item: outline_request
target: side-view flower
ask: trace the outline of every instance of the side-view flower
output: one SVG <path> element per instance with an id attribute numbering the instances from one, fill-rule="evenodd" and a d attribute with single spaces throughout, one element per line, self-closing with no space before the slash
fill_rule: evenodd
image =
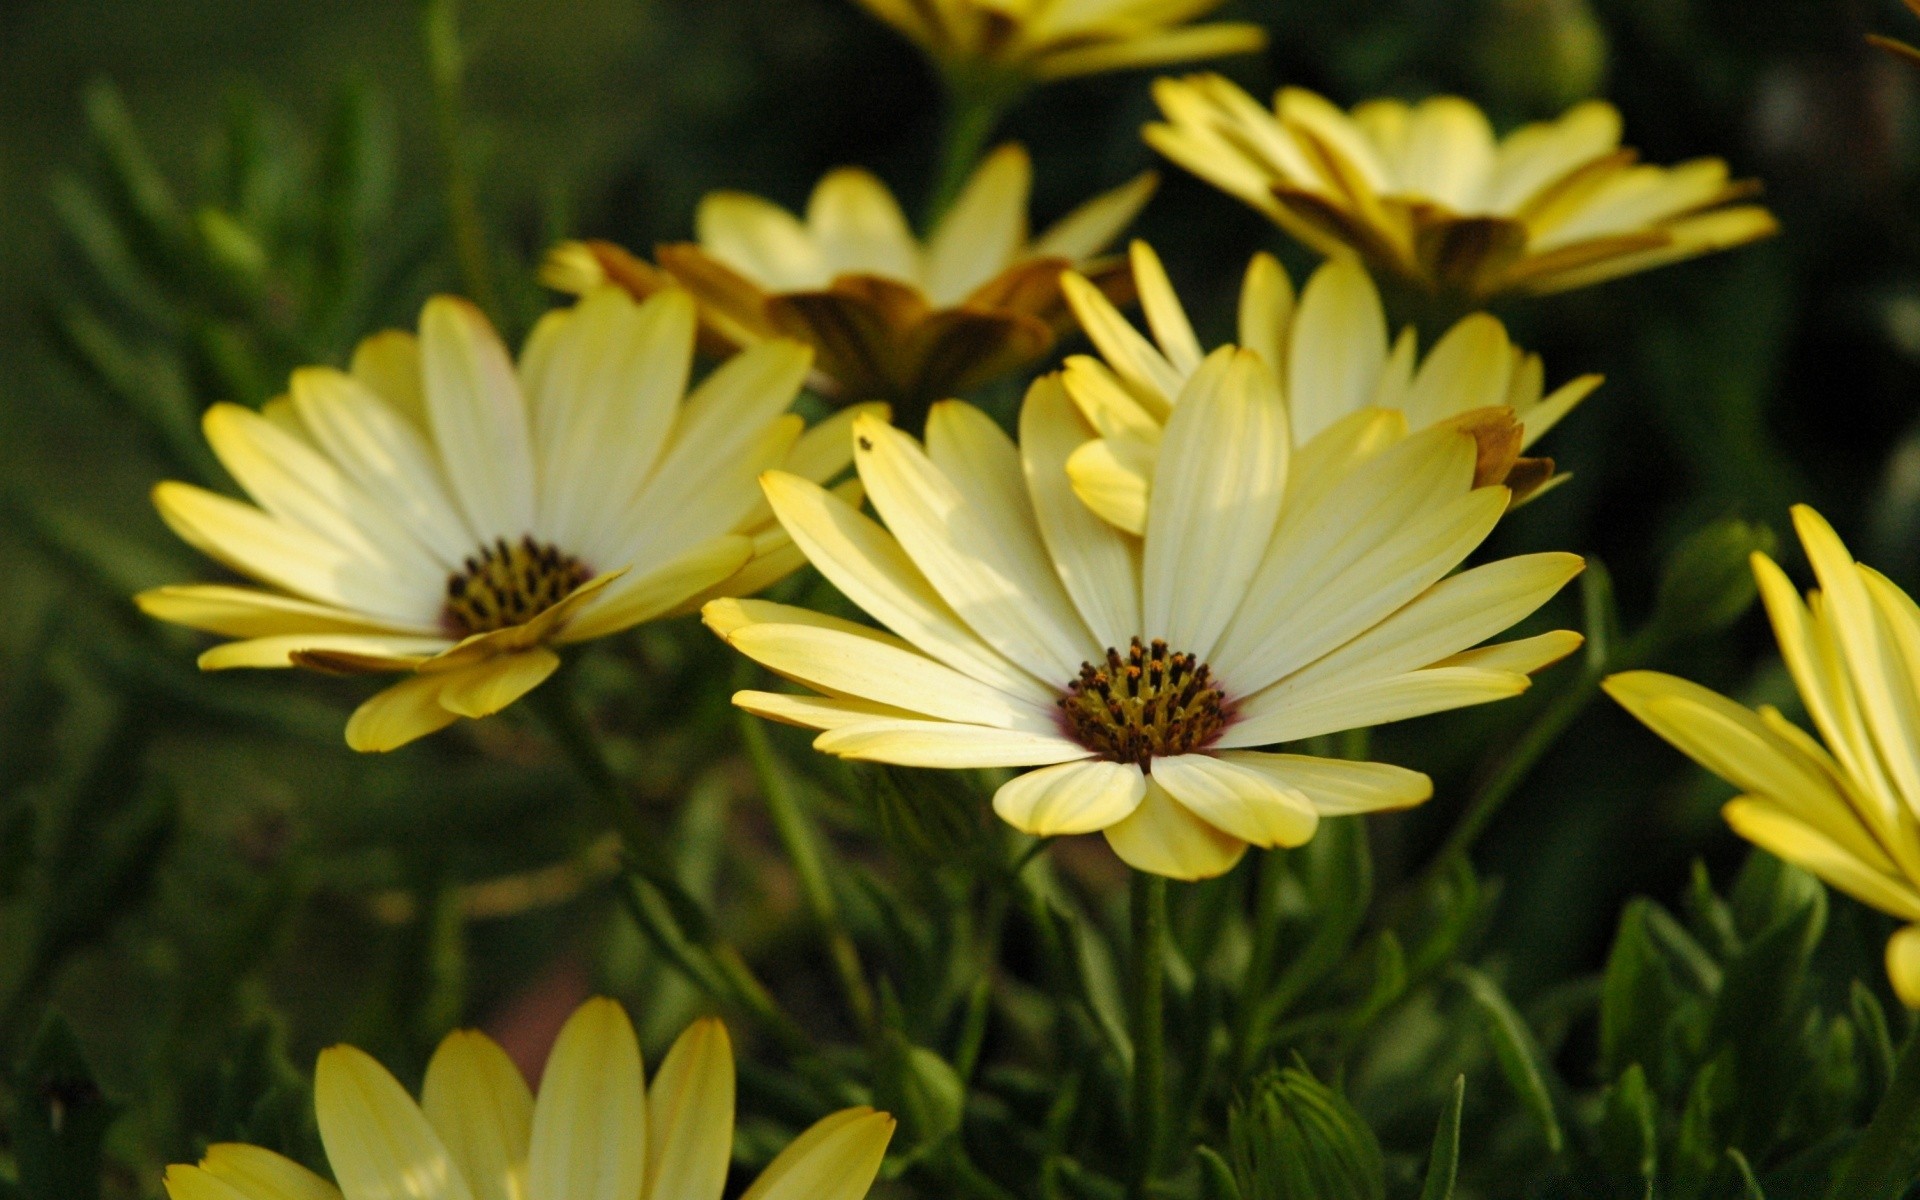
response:
<path id="1" fill-rule="evenodd" d="M 159 587 L 136 598 L 149 615 L 235 639 L 201 655 L 203 669 L 298 666 L 340 673 L 406 672 L 408 677 L 362 704 L 347 724 L 346 739 L 356 750 L 389 750 L 466 717 L 496 713 L 544 681 L 561 662 L 554 648 L 697 607 L 707 596 L 747 594 L 781 578 L 802 562 L 761 498 L 755 477 L 775 465 L 821 482 L 845 469 L 850 411 L 808 432 L 801 417 L 787 412 L 809 367 L 810 351 L 793 341 L 767 340 L 717 369 L 689 394 L 696 306 L 683 291 L 666 291 L 641 305 L 611 286 L 538 323 L 516 367 L 485 318 L 467 302 L 438 297 L 424 307 L 418 336 L 388 332 L 363 342 L 348 373 L 318 366 L 294 372 L 289 395 L 257 411 L 226 403 L 210 409 L 204 427 L 213 451 L 253 505 L 184 482 L 161 483 L 153 495 L 161 515 L 182 539 L 265 588 L 204 584 Z"/>
<path id="2" fill-rule="evenodd" d="M 863 6 L 920 46 L 941 69 L 954 73 L 1001 72 L 1040 81 L 1117 70 L 1195 61 L 1254 51 L 1266 45 L 1265 29 L 1251 23 L 1227 22 L 1190 26 L 1185 23 L 1220 6 L 1220 0 L 862 0 Z"/>
<path id="3" fill-rule="evenodd" d="M 1607 692 L 1644 724 L 1704 767 L 1742 790 L 1721 811 L 1738 834 L 1779 857 L 1803 867 L 1839 890 L 1907 923 L 1886 946 L 1886 969 L 1895 992 L 1909 1008 L 1920 1009 L 1920 607 L 1886 577 L 1855 560 L 1827 522 L 1810 507 L 1796 506 L 1793 520 L 1820 587 L 1802 599 L 1782 569 L 1765 555 L 1754 554 L 1752 566 L 1781 651 L 1819 740 L 1808 735 L 1770 705 L 1753 710 L 1684 679 L 1653 671 L 1624 672 L 1604 681 Z"/>
<path id="4" fill-rule="evenodd" d="M 649 1088 L 631 1021 L 617 1002 L 591 999 L 570 1017 L 548 1058 L 536 1097 L 501 1047 L 475 1030 L 450 1034 L 429 1063 L 419 1102 L 377 1061 L 350 1045 L 322 1052 L 314 1080 L 315 1112 L 335 1184 L 275 1152 L 246 1144 L 214 1144 L 199 1164 L 171 1166 L 163 1182 L 171 1200 L 324 1200 L 408 1197 L 423 1200 L 721 1200 L 732 1158 L 735 1074 L 731 1042 L 721 1022 L 706 1018 L 688 1027 L 673 1044 Z M 878 1172 L 895 1123 L 889 1114 L 853 1107 L 820 1119 L 784 1149 L 743 1195 L 748 1200 L 862 1200 Z"/>
<path id="5" fill-rule="evenodd" d="M 1472 650 L 1533 612 L 1582 568 L 1576 555 L 1535 553 L 1451 574 L 1507 510 L 1507 488 L 1473 484 L 1479 445 L 1470 431 L 1444 426 L 1409 435 L 1399 411 L 1365 408 L 1295 451 L 1277 381 L 1253 351 L 1218 349 L 1185 383 L 1168 420 L 1142 538 L 1101 521 L 1072 493 L 1066 459 L 1093 435 L 1054 375 L 1035 382 L 1022 409 L 1019 448 L 982 411 L 953 400 L 934 406 L 924 445 L 873 416 L 855 421 L 855 464 L 885 528 L 808 480 L 774 471 L 763 482 L 775 512 L 816 568 L 891 634 L 784 604 L 721 599 L 705 607 L 706 623 L 744 654 L 820 695 L 741 691 L 734 702 L 766 717 L 823 730 L 814 746 L 833 755 L 923 767 L 1037 767 L 1000 787 L 993 806 L 1006 821 L 1036 836 L 1101 831 L 1122 859 L 1143 871 L 1190 880 L 1227 871 L 1248 846 L 1298 845 L 1312 836 L 1320 816 L 1410 806 L 1431 794 L 1427 776 L 1395 766 L 1254 749 L 1511 696 L 1581 640 L 1565 630 Z"/>
<path id="6" fill-rule="evenodd" d="M 1248 266 L 1239 301 L 1237 344 L 1258 354 L 1281 381 L 1295 446 L 1303 445 L 1340 420 L 1365 407 L 1397 410 L 1416 431 L 1449 419 L 1488 425 L 1479 471 L 1478 483 L 1505 483 L 1519 504 L 1559 481 L 1551 458 L 1523 457 L 1524 452 L 1601 383 L 1600 375 L 1582 375 L 1545 395 L 1542 359 L 1512 344 L 1501 321 L 1482 312 L 1460 319 L 1420 360 L 1415 331 L 1409 326 L 1392 342 L 1378 289 L 1360 263 L 1347 253 L 1331 258 L 1310 276 L 1298 299 L 1283 266 L 1263 251 Z M 1204 351 L 1158 257 L 1146 243 L 1131 246 L 1131 265 L 1151 339 L 1141 335 L 1093 285 L 1071 273 L 1062 282 L 1069 301 L 1102 358 L 1070 356 L 1063 383 L 1098 437 L 1075 451 L 1066 464 L 1077 495 L 1104 517 L 1132 534 L 1144 531 L 1153 472 L 1168 419 L 1183 387 L 1204 361 Z"/>
<path id="7" fill-rule="evenodd" d="M 1165 156 L 1271 218 L 1294 237 L 1323 254 L 1358 252 L 1384 274 L 1475 300 L 1510 291 L 1545 293 L 1580 287 L 1758 240 L 1777 232 L 1777 222 L 1763 206 L 1735 203 L 1757 191 L 1757 185 L 1732 180 L 1725 161 L 1704 157 L 1668 167 L 1637 163 L 1634 150 L 1622 146 L 1619 111 L 1601 100 L 1579 104 L 1554 121 L 1529 124 L 1497 139 L 1483 111 L 1460 97 L 1438 96 L 1415 104 L 1374 99 L 1346 113 L 1320 95 L 1295 86 L 1280 89 L 1271 111 L 1223 76 L 1204 74 L 1156 81 L 1155 96 L 1166 120 L 1146 126 L 1145 139 Z"/>
<path id="8" fill-rule="evenodd" d="M 848 167 L 831 172 L 815 187 L 803 219 L 758 196 L 720 191 L 704 197 L 694 218 L 698 241 L 658 247 L 658 269 L 606 242 L 564 243 L 551 253 L 542 278 L 558 290 L 578 291 L 611 281 L 643 296 L 673 279 L 698 297 L 711 342 L 742 347 L 784 335 L 810 344 L 817 354 L 815 387 L 845 401 L 890 400 L 911 427 L 934 400 L 973 388 L 1042 359 L 1073 321 L 1058 285 L 1062 271 L 1077 267 L 1118 300 L 1132 295 L 1124 260 L 1096 258 L 1132 220 L 1155 189 L 1154 175 L 1141 176 L 1080 206 L 1037 237 L 1029 237 L 1027 210 L 1033 170 L 1027 153 L 1011 144 L 989 154 L 924 243 L 917 239 L 890 190 L 869 172 Z"/>

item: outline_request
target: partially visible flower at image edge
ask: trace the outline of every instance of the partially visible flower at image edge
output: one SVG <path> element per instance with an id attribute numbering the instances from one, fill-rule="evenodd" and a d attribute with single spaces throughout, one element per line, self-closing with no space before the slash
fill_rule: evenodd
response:
<path id="1" fill-rule="evenodd" d="M 166 585 L 135 598 L 154 617 L 233 638 L 200 656 L 202 669 L 297 667 L 347 674 L 406 673 L 406 678 L 363 703 L 347 723 L 346 740 L 358 751 L 387 751 L 463 718 L 496 713 L 544 681 L 561 662 L 554 647 L 616 633 L 642 622 L 694 610 L 710 596 L 750 594 L 784 577 L 803 561 L 767 507 L 754 480 L 776 466 L 825 482 L 849 462 L 849 411 L 810 430 L 788 410 L 809 367 L 810 351 L 791 340 L 769 340 L 723 364 L 689 393 L 696 305 L 676 288 L 642 303 L 609 286 L 538 322 L 516 367 L 483 315 L 466 301 L 441 296 L 426 303 L 418 337 L 396 330 L 363 342 L 348 372 L 314 366 L 293 372 L 289 394 L 258 410 L 215 404 L 203 421 L 212 450 L 254 505 L 179 481 L 159 484 L 153 497 L 163 519 L 186 542 L 265 588 L 216 584 Z"/>
<path id="2" fill-rule="evenodd" d="M 725 348 L 785 336 L 804 341 L 817 351 L 815 387 L 839 401 L 884 400 L 896 405 L 901 424 L 916 428 L 932 401 L 966 391 L 1042 359 L 1074 323 L 1058 282 L 1064 270 L 1079 269 L 1118 301 L 1132 298 L 1125 260 L 1096 258 L 1133 219 L 1155 190 L 1151 172 L 1083 204 L 1036 237 L 1029 237 L 1027 209 L 1033 171 L 1026 151 L 1010 143 L 987 156 L 925 242 L 918 240 L 886 184 L 864 170 L 840 167 L 820 179 L 801 218 L 759 196 L 725 191 L 708 194 L 696 209 L 696 242 L 660 246 L 657 267 L 607 242 L 568 242 L 554 248 L 542 270 L 542 281 L 561 291 L 578 291 L 612 282 L 640 296 L 677 281 L 700 300 L 707 344 Z"/>
<path id="3" fill-rule="evenodd" d="M 1497 139 L 1484 112 L 1464 98 L 1440 95 L 1412 105 L 1394 99 L 1370 100 L 1347 113 L 1316 93 L 1295 86 L 1280 89 L 1271 110 L 1218 74 L 1156 80 L 1154 91 L 1165 120 L 1145 127 L 1144 138 L 1165 156 L 1266 215 L 1319 253 L 1357 252 L 1384 275 L 1400 277 L 1424 289 L 1479 299 L 1506 292 L 1547 293 L 1581 287 L 1758 240 L 1778 232 L 1777 220 L 1762 206 L 1735 203 L 1757 191 L 1757 184 L 1731 180 L 1725 161 L 1703 157 L 1668 167 L 1638 163 L 1636 152 L 1620 145 L 1622 122 L 1617 109 L 1601 100 L 1578 104 L 1556 120 L 1529 124 Z"/>
<path id="4" fill-rule="evenodd" d="M 703 610 L 708 625 L 748 658 L 820 694 L 740 691 L 734 703 L 769 718 L 821 730 L 814 747 L 841 757 L 931 768 L 1034 767 L 998 788 L 993 807 L 1005 821 L 1034 836 L 1103 832 L 1115 852 L 1135 869 L 1188 880 L 1228 871 L 1248 846 L 1296 846 L 1310 839 L 1321 817 L 1416 805 L 1432 793 L 1427 776 L 1396 766 L 1255 749 L 1509 697 L 1526 690 L 1530 674 L 1572 651 L 1582 639 L 1568 630 L 1479 647 L 1535 611 L 1582 569 L 1578 556 L 1551 552 L 1504 559 L 1451 574 L 1507 511 L 1507 488 L 1473 486 L 1479 445 L 1471 432 L 1444 426 L 1408 435 L 1402 413 L 1366 408 L 1294 451 L 1273 373 L 1250 351 L 1221 348 L 1191 376 L 1168 422 L 1143 539 L 1103 522 L 1072 493 L 1066 458 L 1093 435 L 1054 375 L 1035 381 L 1022 408 L 1019 447 L 981 410 L 954 400 L 935 405 L 923 444 L 873 417 L 855 422 L 856 467 L 884 527 L 810 482 L 776 471 L 763 481 L 777 515 L 821 574 L 891 633 L 800 608 L 754 600 L 715 600 Z"/>
<path id="5" fill-rule="evenodd" d="M 608 1195 L 643 1200 L 721 1200 L 732 1158 L 735 1076 L 731 1044 L 724 1025 L 711 1017 L 693 1023 L 674 1042 L 649 1088 L 632 1024 L 620 1004 L 595 998 L 571 1015 L 549 1055 L 536 1097 L 504 1051 L 484 1034 L 467 1030 L 447 1036 L 430 1061 L 418 1103 L 380 1063 L 350 1045 L 323 1051 L 313 1080 L 315 1110 L 327 1159 L 339 1186 L 269 1149 L 238 1143 L 214 1144 L 199 1164 L 170 1166 L 163 1181 L 170 1200 L 328 1200 L 409 1197 L 425 1200 L 567 1200 Z M 853 1107 L 825 1117 L 797 1137 L 766 1167 L 741 1200 L 862 1200 L 878 1172 L 895 1124 L 890 1115 Z"/>
<path id="6" fill-rule="evenodd" d="M 944 71 L 960 75 L 990 71 L 1041 81 L 1133 68 L 1168 65 L 1258 51 L 1267 44 L 1264 28 L 1248 22 L 1185 24 L 1220 6 L 1223 0 L 858 0 L 864 7 L 915 43 Z"/>
<path id="7" fill-rule="evenodd" d="M 1920 1009 L 1920 607 L 1887 577 L 1856 561 L 1823 517 L 1804 504 L 1793 509 L 1794 524 L 1820 587 L 1802 599 L 1783 570 L 1764 554 L 1753 554 L 1752 566 L 1783 657 L 1819 738 L 1810 736 L 1770 705 L 1754 710 L 1682 678 L 1648 670 L 1612 675 L 1603 685 L 1611 696 L 1648 727 L 1705 768 L 1741 790 L 1721 811 L 1735 833 L 1871 907 L 1908 923 L 1886 945 L 1886 969 L 1894 990 L 1906 1007 Z"/>
<path id="8" fill-rule="evenodd" d="M 1489 425 L 1506 436 L 1484 442 L 1477 482 L 1506 484 L 1519 505 L 1569 477 L 1554 474 L 1554 460 L 1522 454 L 1601 383 L 1600 375 L 1582 375 L 1546 394 L 1542 359 L 1513 345 L 1501 321 L 1484 312 L 1467 315 L 1445 332 L 1422 359 L 1411 326 L 1391 341 L 1379 291 L 1355 257 L 1342 253 L 1316 268 L 1297 298 L 1290 279 L 1275 257 L 1261 251 L 1250 260 L 1239 299 L 1237 344 L 1258 354 L 1281 382 L 1295 446 L 1303 445 L 1327 427 L 1365 407 L 1395 409 L 1415 431 L 1446 420 Z M 1183 386 L 1204 360 L 1204 351 L 1159 258 L 1146 243 L 1135 241 L 1129 255 L 1150 337 L 1140 334 L 1098 290 L 1071 273 L 1064 281 L 1065 293 L 1101 358 L 1079 355 L 1067 359 L 1063 384 L 1099 437 L 1074 452 L 1066 465 L 1078 496 L 1108 520 L 1137 535 L 1144 529 L 1154 468 L 1167 420 Z"/>

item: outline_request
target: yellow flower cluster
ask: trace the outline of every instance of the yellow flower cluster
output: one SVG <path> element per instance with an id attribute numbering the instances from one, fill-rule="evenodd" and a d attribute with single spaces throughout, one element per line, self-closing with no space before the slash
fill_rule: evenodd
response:
<path id="1" fill-rule="evenodd" d="M 1351 116 L 1294 89 L 1269 113 L 1221 80 L 1160 81 L 1167 121 L 1146 134 L 1169 157 L 1258 207 L 1328 258 L 1298 288 L 1270 254 L 1248 264 L 1234 344 L 1204 347 L 1152 248 L 1102 257 L 1153 193 L 1146 174 L 1084 204 L 1035 237 L 1028 232 L 1032 164 L 1017 145 L 990 152 L 924 239 L 874 175 L 843 167 L 820 180 L 801 216 L 742 192 L 713 193 L 698 206 L 694 242 L 659 247 L 652 263 L 606 242 L 567 242 L 549 254 L 542 277 L 579 300 L 539 321 L 515 362 L 477 309 L 451 298 L 428 303 L 417 332 L 372 337 L 345 370 L 306 368 L 261 412 L 219 405 L 205 422 L 214 452 L 252 503 L 175 482 L 157 489 L 160 512 L 185 540 L 258 583 L 163 586 L 138 597 L 150 614 L 224 636 L 201 665 L 399 674 L 348 722 L 353 747 L 380 751 L 509 705 L 552 675 L 564 646 L 696 610 L 724 641 L 796 688 L 742 690 L 740 707 L 813 730 L 822 753 L 915 767 L 1008 769 L 993 808 L 1032 836 L 1099 832 L 1136 869 L 1189 880 L 1224 873 L 1247 848 L 1300 845 L 1323 817 L 1419 804 L 1433 785 L 1405 767 L 1296 752 L 1322 736 L 1509 697 L 1581 640 L 1564 630 L 1499 642 L 1581 571 L 1577 556 L 1543 552 L 1464 566 L 1511 507 L 1563 479 L 1534 444 L 1600 383 L 1591 374 L 1557 384 L 1490 314 L 1465 312 L 1423 352 L 1413 328 L 1394 332 L 1369 266 L 1463 295 L 1571 286 L 1757 236 L 1771 225 L 1714 162 L 1664 169 L 1631 165 L 1611 109 L 1595 104 L 1496 141 L 1479 111 L 1456 99 L 1364 105 Z M 874 2 L 875 10 L 947 59 L 986 58 L 1043 76 L 1216 52 L 1249 42 L 1233 25 L 1175 29 L 1204 3 Z M 1076 324 L 1095 349 L 1030 383 L 1010 432 L 956 395 L 1044 361 Z M 808 563 L 872 623 L 751 597 Z M 811 427 L 789 408 L 805 388 L 840 408 Z M 1138 297 L 1145 333 L 1121 311 Z"/>

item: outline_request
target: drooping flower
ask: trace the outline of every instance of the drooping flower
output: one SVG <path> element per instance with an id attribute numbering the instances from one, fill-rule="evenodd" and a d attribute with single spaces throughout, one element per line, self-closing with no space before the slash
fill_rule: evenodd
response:
<path id="1" fill-rule="evenodd" d="M 1040 81 L 1118 70 L 1196 61 L 1256 51 L 1266 44 L 1265 30 L 1255 24 L 1235 22 L 1189 25 L 1185 23 L 1218 7 L 1223 0 L 859 0 L 871 12 L 917 44 L 945 73 L 967 75 L 989 72 Z"/>
<path id="2" fill-rule="evenodd" d="M 323 1051 L 314 1074 L 315 1108 L 324 1148 L 337 1185 L 273 1151 L 245 1144 L 215 1144 L 198 1165 L 170 1166 L 163 1182 L 172 1200 L 392 1200 L 721 1200 L 732 1156 L 735 1078 L 731 1044 L 724 1026 L 712 1018 L 695 1022 L 674 1042 L 649 1088 L 638 1043 L 626 1012 L 611 1000 L 595 999 L 572 1014 L 549 1056 L 536 1097 L 501 1047 L 477 1031 L 456 1032 L 444 1040 L 430 1062 L 418 1103 L 375 1059 L 348 1045 Z M 892 1117 L 868 1108 L 851 1108 L 825 1117 L 801 1134 L 768 1165 L 743 1200 L 862 1200 L 876 1175 L 895 1125 Z"/>
<path id="3" fill-rule="evenodd" d="M 1411 326 L 1391 342 L 1379 292 L 1358 260 L 1344 253 L 1319 266 L 1297 298 L 1283 266 L 1262 252 L 1250 261 L 1239 300 L 1237 343 L 1259 355 L 1281 381 L 1296 447 L 1365 406 L 1397 410 L 1416 431 L 1446 420 L 1482 424 L 1504 436 L 1484 439 L 1477 483 L 1505 483 L 1519 504 L 1565 476 L 1553 475 L 1553 459 L 1520 455 L 1602 382 L 1598 375 L 1583 375 L 1545 395 L 1541 358 L 1512 344 L 1501 321 L 1483 312 L 1466 316 L 1445 333 L 1421 360 Z M 1160 261 L 1144 241 L 1131 246 L 1131 265 L 1151 339 L 1139 333 L 1099 291 L 1073 274 L 1062 285 L 1084 329 L 1105 360 L 1077 355 L 1067 360 L 1063 383 L 1098 437 L 1075 451 L 1066 464 L 1077 494 L 1105 518 L 1135 535 L 1144 529 L 1158 448 L 1180 390 L 1204 362 L 1204 352 Z"/>
<path id="4" fill-rule="evenodd" d="M 845 401 L 884 400 L 897 405 L 902 421 L 914 427 L 932 401 L 964 391 L 1042 359 L 1073 320 L 1059 290 L 1062 271 L 1077 267 L 1117 299 L 1131 294 L 1124 261 L 1096 259 L 1149 199 L 1156 181 L 1147 173 L 1080 206 L 1036 238 L 1029 238 L 1027 212 L 1032 166 L 1023 148 L 1007 144 L 987 157 L 924 244 L 916 238 L 890 190 L 869 172 L 847 167 L 828 173 L 814 190 L 803 219 L 762 198 L 733 191 L 705 196 L 696 213 L 697 242 L 660 246 L 656 268 L 605 242 L 567 243 L 552 252 L 542 278 L 565 291 L 612 281 L 642 296 L 671 277 L 699 298 L 709 338 L 722 345 L 746 346 L 780 335 L 799 339 L 816 349 L 816 387 Z"/>
<path id="5" fill-rule="evenodd" d="M 1606 679 L 1605 690 L 1639 720 L 1696 762 L 1741 790 L 1721 811 L 1733 830 L 1762 849 L 1804 868 L 1839 890 L 1906 923 L 1886 946 L 1886 968 L 1895 991 L 1908 1007 L 1920 1009 L 1920 608 L 1888 578 L 1855 560 L 1827 522 L 1808 506 L 1795 506 L 1793 520 L 1819 586 L 1802 599 L 1784 571 L 1764 554 L 1753 554 L 1752 565 L 1778 644 L 1818 738 L 1814 738 L 1769 705 L 1753 710 L 1684 679 L 1653 671 L 1628 671 Z"/>
<path id="6" fill-rule="evenodd" d="M 1409 806 L 1431 794 L 1427 776 L 1389 764 L 1335 760 L 1255 749 L 1512 696 L 1581 640 L 1567 631 L 1473 649 L 1533 612 L 1581 569 L 1570 554 L 1523 555 L 1450 575 L 1506 511 L 1507 488 L 1473 486 L 1478 445 L 1471 431 L 1442 426 L 1408 435 L 1401 412 L 1365 408 L 1294 450 L 1277 382 L 1254 352 L 1223 347 L 1191 375 L 1167 423 L 1143 538 L 1098 519 L 1071 491 L 1065 461 L 1092 433 L 1054 375 L 1035 382 L 1022 409 L 1019 448 L 982 411 L 955 400 L 934 406 L 924 445 L 880 419 L 857 420 L 855 464 L 885 528 L 805 479 L 772 471 L 763 482 L 776 514 L 821 573 L 890 632 L 767 601 L 718 600 L 703 610 L 708 625 L 748 657 L 819 694 L 740 691 L 734 703 L 773 719 L 822 730 L 814 747 L 842 757 L 935 768 L 1032 767 L 998 789 L 993 807 L 1009 823 L 1036 836 L 1101 831 L 1121 858 L 1140 870 L 1191 880 L 1227 871 L 1250 843 L 1267 847 L 1306 842 L 1321 816 Z"/>
<path id="7" fill-rule="evenodd" d="M 135 598 L 149 615 L 235 639 L 201 655 L 203 669 L 297 666 L 344 673 L 406 672 L 406 678 L 363 703 L 347 724 L 346 739 L 357 750 L 389 750 L 466 717 L 496 713 L 545 680 L 560 663 L 555 647 L 615 633 L 644 621 L 694 609 L 709 595 L 746 595 L 783 577 L 802 562 L 758 493 L 757 474 L 776 465 L 824 482 L 846 467 L 849 412 L 808 432 L 789 408 L 807 370 L 811 352 L 793 341 L 769 340 L 723 364 L 689 393 L 695 303 L 676 289 L 639 304 L 614 287 L 540 320 L 516 368 L 485 318 L 467 302 L 441 297 L 425 305 L 418 337 L 395 331 L 365 341 L 348 372 L 314 366 L 294 372 L 289 394 L 260 410 L 217 404 L 203 422 L 212 449 L 253 505 L 178 481 L 159 484 L 153 496 L 163 518 L 188 543 L 264 587 L 203 584 L 160 587 Z"/>
<path id="8" fill-rule="evenodd" d="M 1596 100 L 1577 105 L 1555 121 L 1530 124 L 1497 139 L 1481 109 L 1458 97 L 1440 96 L 1415 104 L 1377 99 L 1345 112 L 1312 91 L 1282 88 L 1271 111 L 1231 82 L 1214 74 L 1156 80 L 1155 95 L 1166 121 L 1146 126 L 1146 140 L 1167 157 L 1270 217 L 1293 236 L 1323 254 L 1358 252 L 1382 273 L 1474 300 L 1505 292 L 1547 293 L 1580 287 L 1753 241 L 1776 233 L 1778 223 L 1763 206 L 1735 203 L 1757 191 L 1754 183 L 1733 181 L 1723 160 L 1704 157 L 1668 167 L 1637 163 L 1635 151 L 1620 146 L 1621 118 L 1612 106 Z"/>

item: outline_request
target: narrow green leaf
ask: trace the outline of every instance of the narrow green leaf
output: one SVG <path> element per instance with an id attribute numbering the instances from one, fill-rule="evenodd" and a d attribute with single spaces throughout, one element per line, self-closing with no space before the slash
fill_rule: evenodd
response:
<path id="1" fill-rule="evenodd" d="M 1194 1149 L 1199 1168 L 1199 1190 L 1200 1200 L 1242 1200 L 1238 1185 L 1226 1160 L 1211 1148 L 1203 1145 Z"/>
<path id="2" fill-rule="evenodd" d="M 102 1143 L 118 1109 L 100 1091 L 69 1025 L 56 1014 L 47 1021 L 31 1049 L 17 1079 L 18 1104 L 13 1127 L 20 1193 L 28 1200 L 95 1200 L 100 1194 Z"/>
<path id="3" fill-rule="evenodd" d="M 1649 1184 L 1655 1177 L 1658 1164 L 1658 1103 L 1648 1083 L 1646 1073 L 1638 1062 L 1627 1067 L 1606 1094 L 1598 1123 L 1593 1132 L 1597 1157 L 1610 1178 L 1622 1183 Z"/>
<path id="4" fill-rule="evenodd" d="M 1558 1157 L 1566 1142 L 1548 1081 L 1551 1072 L 1530 1029 L 1492 979 L 1472 968 L 1459 964 L 1450 971 L 1453 978 L 1464 987 L 1478 1010 L 1483 1028 L 1501 1070 L 1521 1102 L 1539 1126 L 1551 1154 Z"/>
<path id="5" fill-rule="evenodd" d="M 1879 1000 L 1867 986 L 1857 979 L 1850 984 L 1849 1005 L 1858 1037 L 1857 1043 L 1863 1066 L 1863 1095 L 1868 1104 L 1878 1104 L 1895 1074 L 1895 1051 L 1885 1012 Z"/>
<path id="6" fill-rule="evenodd" d="M 1898 1200 L 1920 1174 L 1920 1037 L 1910 1035 L 1901 1053 L 1891 1083 L 1861 1139 L 1840 1166 L 1827 1193 L 1828 1200 Z"/>
<path id="7" fill-rule="evenodd" d="M 1741 1200 L 1766 1200 L 1765 1194 L 1744 1154 L 1736 1148 L 1728 1147 L 1727 1156 L 1739 1175 L 1742 1185 Z"/>
<path id="8" fill-rule="evenodd" d="M 1452 1091 L 1439 1119 L 1430 1152 L 1427 1171 L 1419 1200 L 1452 1200 L 1459 1164 L 1461 1118 L 1464 1098 L 1465 1075 L 1456 1076 Z"/>

